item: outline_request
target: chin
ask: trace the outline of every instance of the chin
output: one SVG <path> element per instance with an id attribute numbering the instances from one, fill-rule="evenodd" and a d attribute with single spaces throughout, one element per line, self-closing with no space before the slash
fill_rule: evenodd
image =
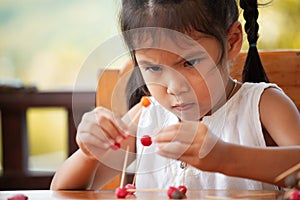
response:
<path id="1" fill-rule="evenodd" d="M 177 117 L 182 121 L 201 121 L 199 120 L 203 117 L 201 116 L 200 116 L 198 112 L 197 114 L 195 113 L 182 112 L 180 113 L 176 113 Z"/>

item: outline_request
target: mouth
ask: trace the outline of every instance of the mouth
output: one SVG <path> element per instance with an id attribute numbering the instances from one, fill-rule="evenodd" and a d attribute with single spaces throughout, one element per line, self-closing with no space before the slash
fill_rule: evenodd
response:
<path id="1" fill-rule="evenodd" d="M 181 112 L 184 111 L 191 109 L 194 105 L 194 103 L 185 103 L 187 104 L 183 103 L 181 104 L 177 104 L 173 106 L 172 105 L 172 109 L 174 109 Z"/>

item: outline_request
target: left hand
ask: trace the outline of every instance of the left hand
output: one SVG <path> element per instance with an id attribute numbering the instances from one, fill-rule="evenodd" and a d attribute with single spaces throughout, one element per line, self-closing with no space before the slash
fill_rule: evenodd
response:
<path id="1" fill-rule="evenodd" d="M 183 122 L 177 124 L 166 127 L 159 131 L 158 135 L 154 138 L 154 142 L 156 142 L 158 148 L 157 151 L 158 154 L 165 157 L 180 160 L 186 162 L 193 166 L 203 170 L 207 170 L 212 171 L 215 167 L 219 160 L 215 160 L 221 156 L 216 156 L 216 150 L 220 149 L 215 147 L 223 142 L 207 130 L 207 126 L 202 123 L 198 122 Z"/>

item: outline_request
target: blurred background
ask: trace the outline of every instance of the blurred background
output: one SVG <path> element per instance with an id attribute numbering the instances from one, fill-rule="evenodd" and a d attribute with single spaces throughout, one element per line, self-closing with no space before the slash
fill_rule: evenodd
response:
<path id="1" fill-rule="evenodd" d="M 120 0 L 74 0 L 70 1 L 52 0 L 28 0 L 24 1 L 14 0 L 0 0 L 0 84 L 12 83 L 36 86 L 40 91 L 59 90 L 72 90 L 81 65 L 93 50 L 102 43 L 119 33 L 118 22 L 118 11 L 120 7 Z M 27 111 L 30 155 L 29 164 L 30 170 L 43 171 L 55 171 L 60 164 L 66 157 L 67 139 L 67 114 L 62 108 L 32 108 Z M 274 0 L 271 4 L 260 8 L 259 22 L 260 26 L 259 32 L 260 37 L 257 47 L 261 50 L 292 49 L 300 49 L 300 0 Z M 246 42 L 243 46 L 243 50 L 247 50 L 248 46 Z M 2 153 L 0 148 L 0 160 Z"/>

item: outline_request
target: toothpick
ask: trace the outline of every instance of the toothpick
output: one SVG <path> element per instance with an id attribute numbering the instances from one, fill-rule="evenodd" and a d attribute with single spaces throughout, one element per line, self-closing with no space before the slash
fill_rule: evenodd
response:
<path id="1" fill-rule="evenodd" d="M 129 127 L 136 121 L 137 117 L 141 114 L 142 108 L 143 107 L 139 108 L 139 109 L 132 119 L 131 119 L 129 124 L 128 127 Z"/>
<path id="2" fill-rule="evenodd" d="M 295 165 L 282 173 L 276 177 L 274 181 L 275 183 L 281 180 L 294 172 L 299 169 L 300 169 L 300 163 L 299 163 Z"/>
<path id="3" fill-rule="evenodd" d="M 141 114 L 142 110 L 142 107 L 147 107 L 151 104 L 151 100 L 148 97 L 144 96 L 143 98 L 142 96 L 140 103 L 141 107 L 133 118 L 132 121 L 133 122 L 135 121 L 137 117 Z M 135 169 L 135 173 L 133 179 L 132 185 L 135 185 L 136 179 L 136 174 L 140 164 L 144 149 L 144 147 L 143 145 L 141 152 L 141 154 L 136 165 Z"/>
<path id="4" fill-rule="evenodd" d="M 162 189 L 127 189 L 127 192 L 165 192 L 168 190 Z"/>
<path id="5" fill-rule="evenodd" d="M 127 145 L 125 157 L 123 167 L 121 179 L 120 186 L 120 188 L 123 188 L 124 186 L 125 173 L 127 165 L 127 163 L 129 152 L 129 147 L 131 146 Z"/>
<path id="6" fill-rule="evenodd" d="M 134 123 L 136 120 L 138 116 L 140 116 L 143 107 L 147 107 L 151 104 L 151 100 L 148 97 L 144 96 L 143 96 L 140 101 L 141 108 L 139 108 L 139 109 L 132 119 L 130 124 L 128 126 L 130 127 L 132 123 Z M 141 152 L 141 156 L 140 156 L 135 168 L 135 173 L 133 179 L 132 185 L 135 185 L 136 179 L 136 174 L 140 164 L 144 149 L 144 147 L 143 145 Z"/>
<path id="7" fill-rule="evenodd" d="M 183 172 L 182 185 L 185 185 L 185 176 L 186 172 L 187 164 L 188 163 L 184 162 L 184 170 L 183 168 L 184 171 Z"/>
<path id="8" fill-rule="evenodd" d="M 141 108 L 139 108 L 139 109 L 132 119 L 130 124 L 129 127 L 135 120 L 136 122 L 137 117 L 141 114 L 142 110 L 142 107 L 147 107 L 151 104 L 151 99 L 150 101 L 149 97 L 143 96 L 140 101 L 139 106 L 140 104 Z"/>
<path id="9" fill-rule="evenodd" d="M 136 165 L 135 169 L 135 173 L 133 179 L 132 185 L 135 185 L 136 179 L 136 174 L 141 162 L 142 154 L 143 156 L 144 146 L 142 146 L 141 154 Z"/>

